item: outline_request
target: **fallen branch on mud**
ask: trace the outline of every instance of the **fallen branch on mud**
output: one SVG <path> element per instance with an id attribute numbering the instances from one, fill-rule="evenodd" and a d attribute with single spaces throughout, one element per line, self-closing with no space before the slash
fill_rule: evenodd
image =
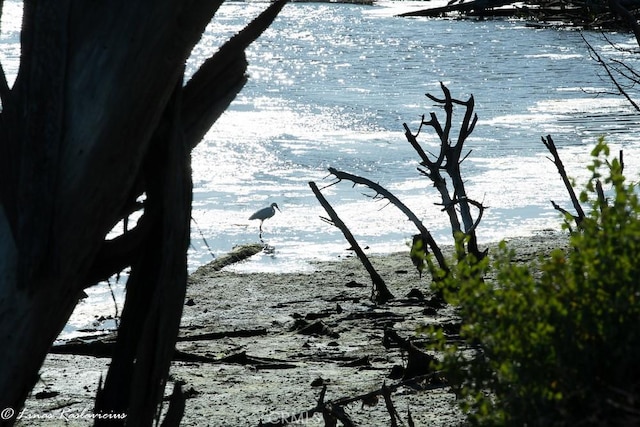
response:
<path id="1" fill-rule="evenodd" d="M 244 351 L 220 358 L 215 358 L 181 351 L 176 349 L 172 361 L 192 362 L 211 363 L 215 364 L 222 363 L 229 363 L 245 365 L 251 365 L 258 369 L 285 369 L 297 367 L 294 364 L 275 359 L 263 358 L 247 355 Z M 55 345 L 52 347 L 50 353 L 55 354 L 68 354 L 97 357 L 98 358 L 111 358 L 114 350 L 115 342 L 113 337 L 86 341 L 79 339 L 75 339 L 63 344 Z M 177 341 L 181 342 L 211 340 L 232 337 L 245 337 L 266 335 L 266 329 L 256 329 L 254 330 L 245 330 L 221 332 L 179 337 Z"/>
<path id="2" fill-rule="evenodd" d="M 214 260 L 197 269 L 196 273 L 200 272 L 201 273 L 208 271 L 218 271 L 230 265 L 244 260 L 262 251 L 265 247 L 264 245 L 255 243 L 257 244 L 245 244 L 236 246 L 229 252 L 218 257 Z"/>

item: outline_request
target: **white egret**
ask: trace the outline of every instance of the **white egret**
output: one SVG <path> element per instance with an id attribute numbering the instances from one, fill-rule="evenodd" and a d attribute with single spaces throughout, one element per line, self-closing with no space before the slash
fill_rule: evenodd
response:
<path id="1" fill-rule="evenodd" d="M 281 212 L 277 204 L 273 203 L 268 207 L 266 207 L 257 211 L 250 216 L 248 220 L 260 219 L 260 224 L 259 228 L 260 230 L 260 236 L 262 233 L 262 225 L 265 220 L 274 216 L 276 208 Z"/>

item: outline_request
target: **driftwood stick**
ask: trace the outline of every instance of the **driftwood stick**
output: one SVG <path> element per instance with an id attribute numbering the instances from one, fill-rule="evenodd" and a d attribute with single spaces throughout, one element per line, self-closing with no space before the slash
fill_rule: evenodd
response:
<path id="1" fill-rule="evenodd" d="M 219 257 L 210 263 L 211 268 L 215 271 L 218 271 L 227 266 L 244 260 L 258 253 L 264 249 L 264 245 L 258 244 L 246 244 L 235 247 L 228 253 Z"/>
<path id="2" fill-rule="evenodd" d="M 225 338 L 238 337 L 245 337 L 262 336 L 267 335 L 267 330 L 264 328 L 259 328 L 255 329 L 245 329 L 228 331 L 214 332 L 207 333 L 194 335 L 180 336 L 177 338 L 177 342 L 185 342 L 213 340 Z"/>
<path id="3" fill-rule="evenodd" d="M 320 191 L 315 182 L 309 182 L 309 185 L 319 201 L 329 216 L 331 224 L 339 228 L 371 277 L 374 287 L 374 299 L 376 303 L 382 304 L 394 298 L 393 294 L 389 291 L 384 281 L 375 269 L 366 255 L 348 228 L 340 218 Z"/>
<path id="4" fill-rule="evenodd" d="M 401 420 L 401 419 L 393 403 L 391 396 L 391 390 L 387 387 L 385 383 L 383 383 L 381 390 L 385 402 L 386 408 L 390 416 L 390 423 L 391 427 L 398 427 L 397 420 Z"/>
<path id="5" fill-rule="evenodd" d="M 546 138 L 542 137 L 542 141 L 545 146 L 553 157 L 552 161 L 556 166 L 566 188 L 572 201 L 573 206 L 577 213 L 577 216 L 573 215 L 572 216 L 579 227 L 581 221 L 585 218 L 585 213 L 581 206 L 570 181 L 558 152 L 555 144 L 550 135 L 549 134 Z M 562 212 L 566 214 L 566 211 Z M 554 205 L 554 207 L 558 205 Z"/>
<path id="6" fill-rule="evenodd" d="M 369 187 L 396 207 L 416 226 L 424 240 L 430 247 L 441 269 L 448 273 L 449 270 L 446 261 L 440 249 L 432 235 L 415 214 L 403 203 L 394 195 L 382 186 L 368 179 L 335 169 L 330 167 L 328 171 L 339 180 L 348 180 L 355 183 Z"/>
<path id="7" fill-rule="evenodd" d="M 410 409 L 408 409 L 407 412 L 407 421 L 408 427 L 415 427 L 415 426 L 411 413 Z"/>

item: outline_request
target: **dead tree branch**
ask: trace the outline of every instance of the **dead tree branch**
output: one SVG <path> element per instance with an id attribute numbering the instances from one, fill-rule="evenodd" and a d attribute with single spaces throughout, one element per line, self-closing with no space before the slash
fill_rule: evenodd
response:
<path id="1" fill-rule="evenodd" d="M 336 177 L 338 181 L 347 180 L 357 184 L 363 185 L 373 190 L 378 195 L 386 199 L 395 206 L 416 226 L 425 242 L 429 245 L 441 269 L 447 274 L 449 270 L 446 261 L 440 249 L 432 235 L 419 218 L 403 203 L 394 195 L 382 186 L 368 179 L 345 172 L 334 169 L 336 168 L 329 167 L 329 172 Z M 432 275 L 436 278 L 435 272 L 431 271 Z"/>
<path id="2" fill-rule="evenodd" d="M 423 125 L 433 123 L 434 129 L 440 129 L 439 134 L 442 132 L 439 123 L 432 112 L 432 119 L 429 123 L 424 121 L 424 115 L 419 130 L 414 136 L 405 122 L 404 125 L 406 138 L 422 159 L 420 164 L 428 169 L 426 170 L 418 168 L 419 172 L 428 177 L 432 181 L 434 186 L 440 194 L 444 206 L 451 206 L 451 208 L 446 210 L 449 217 L 453 235 L 461 231 L 460 223 L 455 210 L 452 204 L 452 200 L 447 189 L 446 182 L 440 171 L 440 166 L 444 159 L 445 150 L 441 150 L 438 159 L 434 161 L 430 161 L 417 139 Z"/>
<path id="3" fill-rule="evenodd" d="M 383 279 L 377 272 L 364 252 L 348 228 L 333 209 L 314 182 L 309 182 L 309 185 L 316 196 L 320 203 L 328 214 L 330 218 L 329 223 L 339 228 L 371 277 L 374 287 L 374 300 L 376 303 L 383 304 L 394 298 L 393 294 L 389 291 Z"/>
<path id="4" fill-rule="evenodd" d="M 597 52 L 594 47 L 590 44 L 581 32 L 581 36 L 586 45 L 592 58 L 600 65 L 601 65 L 606 74 L 609 79 L 613 84 L 621 95 L 625 98 L 636 111 L 640 111 L 640 107 L 631 97 L 622 85 L 617 79 L 614 75 L 613 69 Z M 638 80 L 634 78 L 629 78 L 633 82 L 637 82 Z M 623 75 L 620 71 L 616 71 Z"/>
<path id="5" fill-rule="evenodd" d="M 558 210 L 564 214 L 569 214 L 573 218 L 577 226 L 580 226 L 581 221 L 586 217 L 583 209 L 579 202 L 574 189 L 568 177 L 565 169 L 556 147 L 556 145 L 549 134 L 546 138 L 542 137 L 542 141 L 554 159 L 550 159 L 556 166 L 566 188 L 568 192 L 577 215 L 570 214 L 565 209 L 561 209 L 555 202 L 551 201 L 552 204 L 556 210 Z"/>

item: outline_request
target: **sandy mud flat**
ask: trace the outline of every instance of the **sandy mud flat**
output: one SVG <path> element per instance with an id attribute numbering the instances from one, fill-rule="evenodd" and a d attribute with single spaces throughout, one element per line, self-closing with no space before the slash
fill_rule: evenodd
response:
<path id="1" fill-rule="evenodd" d="M 399 335 L 420 344 L 419 328 L 428 323 L 455 323 L 455 313 L 452 307 L 431 307 L 422 300 L 408 296 L 413 289 L 420 290 L 429 300 L 428 277 L 420 279 L 406 252 L 370 258 L 395 298 L 391 302 L 378 306 L 371 301 L 371 280 L 357 259 L 349 257 L 339 261 L 317 263 L 313 272 L 288 274 L 216 272 L 204 266 L 192 274 L 187 291 L 178 350 L 183 357 L 173 363 L 166 395 L 170 395 L 174 381 L 181 381 L 188 397 L 182 426 L 257 426 L 288 417 L 298 417 L 296 425 L 325 425 L 321 415 L 300 415 L 304 411 L 314 408 L 326 384 L 325 403 L 360 396 L 379 389 L 385 384 L 393 388 L 391 401 L 406 424 L 409 410 L 416 426 L 456 426 L 464 421 L 455 404 L 454 395 L 434 378 L 398 385 L 403 380 L 392 375 L 407 362 L 405 351 L 384 341 L 384 329 L 392 329 Z M 90 356 L 50 354 L 43 366 L 38 384 L 19 417 L 17 425 L 84 426 L 93 423 L 93 400 L 100 377 L 106 373 L 109 359 Z M 384 400 L 380 399 L 357 400 L 344 406 L 344 411 L 360 426 L 390 426 L 390 419 Z M 508 239 L 520 259 L 530 259 L 566 243 L 566 236 L 555 232 L 540 232 L 532 237 Z"/>

